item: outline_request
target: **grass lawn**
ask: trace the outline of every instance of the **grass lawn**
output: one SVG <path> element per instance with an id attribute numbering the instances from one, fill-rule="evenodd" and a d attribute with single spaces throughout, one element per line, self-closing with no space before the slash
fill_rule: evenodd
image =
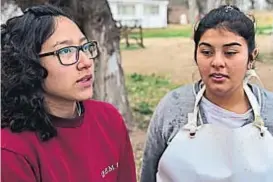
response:
<path id="1" fill-rule="evenodd" d="M 273 23 L 272 26 L 268 25 L 269 26 L 261 26 L 256 28 L 256 32 L 258 35 L 263 34 L 268 34 L 273 33 Z"/>
<path id="2" fill-rule="evenodd" d="M 144 46 L 145 44 L 145 39 L 148 38 L 165 38 L 184 37 L 189 37 L 193 36 L 193 27 L 189 26 L 191 25 L 187 25 L 181 26 L 183 25 L 176 25 L 178 26 L 171 25 L 166 28 L 154 29 L 145 29 L 143 30 Z M 132 38 L 132 39 L 129 40 L 130 44 L 131 45 L 127 48 L 124 42 L 120 44 L 120 49 L 123 50 L 132 50 L 141 49 L 141 48 L 139 45 L 138 46 L 133 38 L 134 37 L 139 37 L 139 34 L 134 32 L 128 36 Z M 256 30 L 256 34 L 259 35 L 264 35 L 269 34 L 273 32 L 273 22 L 272 25 L 257 25 Z"/>
<path id="3" fill-rule="evenodd" d="M 170 27 L 158 29 L 144 29 L 143 32 L 143 37 L 146 38 L 160 38 L 177 37 L 191 37 L 193 34 L 193 28 L 190 26 L 180 26 L 180 28 L 170 26 Z M 269 31 L 272 31 L 273 29 L 273 24 L 271 25 L 265 25 L 257 26 L 256 31 L 259 34 L 264 34 Z M 133 34 L 130 36 L 138 36 L 138 34 Z"/>
<path id="4" fill-rule="evenodd" d="M 178 37 L 191 37 L 193 33 L 193 25 L 167 25 L 169 26 L 165 28 L 153 29 L 143 29 L 143 37 L 146 38 L 159 38 Z M 254 12 L 249 12 L 254 15 L 256 23 L 256 30 L 257 34 L 268 34 L 268 33 L 273 31 L 273 13 L 271 12 L 256 11 Z M 140 36 L 136 33 L 129 36 L 134 37 Z"/>
<path id="5" fill-rule="evenodd" d="M 126 86 L 128 93 L 128 98 L 132 108 L 134 116 L 137 122 L 138 128 L 142 129 L 146 129 L 149 122 L 156 106 L 162 97 L 169 91 L 180 86 L 169 82 L 171 81 L 167 78 L 154 75 L 143 75 L 135 73 L 133 74 L 126 75 Z"/>

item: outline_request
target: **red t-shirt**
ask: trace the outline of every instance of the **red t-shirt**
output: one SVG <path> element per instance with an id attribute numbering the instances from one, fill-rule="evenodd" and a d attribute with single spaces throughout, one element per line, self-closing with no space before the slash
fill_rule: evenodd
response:
<path id="1" fill-rule="evenodd" d="M 57 129 L 58 135 L 48 141 L 44 142 L 40 140 L 35 132 L 27 131 L 20 133 L 13 133 L 7 128 L 1 129 L 1 176 L 2 182 L 136 182 L 135 166 L 131 144 L 125 125 L 121 116 L 115 108 L 109 104 L 93 100 L 83 102 L 85 112 L 83 115 L 73 119 L 66 119 L 54 117 L 53 122 Z"/>

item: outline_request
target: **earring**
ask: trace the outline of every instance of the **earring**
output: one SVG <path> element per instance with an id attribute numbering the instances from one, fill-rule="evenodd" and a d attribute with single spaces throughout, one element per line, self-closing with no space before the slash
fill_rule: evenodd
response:
<path id="1" fill-rule="evenodd" d="M 253 65 L 252 63 L 249 63 L 247 68 L 248 70 L 252 69 Z"/>
<path id="2" fill-rule="evenodd" d="M 255 69 L 254 60 L 252 61 L 248 64 L 248 66 L 244 80 L 244 83 L 249 83 L 253 77 L 254 79 L 255 77 L 256 81 L 258 81 L 259 85 L 264 88 L 264 86 L 262 82 Z"/>
<path id="3" fill-rule="evenodd" d="M 255 69 L 255 64 L 254 66 L 255 60 L 253 60 L 249 62 L 247 68 L 248 70 Z"/>

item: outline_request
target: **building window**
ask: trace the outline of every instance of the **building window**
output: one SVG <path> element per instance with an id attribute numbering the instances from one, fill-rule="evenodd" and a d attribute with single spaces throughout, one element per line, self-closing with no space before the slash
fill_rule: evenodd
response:
<path id="1" fill-rule="evenodd" d="M 134 4 L 118 4 L 117 8 L 118 12 L 118 15 L 122 15 L 135 16 L 136 12 L 136 9 Z"/>
<path id="2" fill-rule="evenodd" d="M 144 8 L 144 15 L 159 15 L 159 6 L 157 5 L 145 5 Z"/>

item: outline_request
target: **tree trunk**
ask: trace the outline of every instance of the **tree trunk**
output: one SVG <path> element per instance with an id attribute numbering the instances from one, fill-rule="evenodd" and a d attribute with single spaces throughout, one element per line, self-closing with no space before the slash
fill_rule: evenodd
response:
<path id="1" fill-rule="evenodd" d="M 269 5 L 273 5 L 273 0 L 266 0 L 266 1 Z"/>
<path id="2" fill-rule="evenodd" d="M 198 21 L 206 14 L 211 10 L 215 8 L 217 8 L 221 5 L 225 3 L 224 2 L 223 0 L 188 0 L 188 3 L 190 16 L 189 16 L 191 20 L 189 21 L 192 23 L 194 23 Z"/>
<path id="3" fill-rule="evenodd" d="M 203 15 L 207 14 L 210 11 L 215 8 L 217 8 L 221 6 L 219 5 L 226 4 L 223 0 L 197 0 L 197 4 L 199 11 L 200 14 Z"/>
<path id="4" fill-rule="evenodd" d="M 33 0 L 18 0 L 16 1 L 22 9 L 24 9 L 32 5 L 48 2 L 59 6 L 70 12 L 81 29 L 89 39 L 98 41 L 100 50 L 100 54 L 99 58 L 95 60 L 95 72 L 94 95 L 94 99 L 108 102 L 116 106 L 124 118 L 128 129 L 131 129 L 134 125 L 132 113 L 128 100 L 125 85 L 125 80 L 123 70 L 121 66 L 121 60 L 119 43 L 120 41 L 120 33 L 113 19 L 107 0 Z"/>
<path id="5" fill-rule="evenodd" d="M 88 14 L 89 11 L 93 13 L 88 16 L 84 17 L 81 25 L 80 25 L 87 36 L 98 41 L 100 46 L 101 53 L 100 58 L 96 64 L 96 75 L 95 94 L 95 98 L 109 102 L 115 105 L 120 111 L 124 117 L 129 128 L 133 125 L 133 119 L 132 114 L 127 97 L 127 94 L 125 86 L 125 80 L 123 70 L 121 66 L 120 46 L 120 33 L 113 18 L 111 13 L 110 8 L 106 0 L 98 0 L 84 6 L 90 6 L 84 10 L 84 14 Z"/>
<path id="6" fill-rule="evenodd" d="M 14 16 L 18 16 L 23 14 L 23 13 L 20 8 L 21 7 L 18 7 L 15 3 L 11 1 L 11 2 L 7 0 L 2 0 L 1 3 L 1 24 L 4 23 L 10 18 Z"/>
<path id="7" fill-rule="evenodd" d="M 197 4 L 197 0 L 188 0 L 189 14 L 189 19 L 191 24 L 195 24 L 198 20 L 199 10 Z"/>
<path id="8" fill-rule="evenodd" d="M 253 10 L 255 9 L 255 0 L 250 0 L 251 6 L 250 8 Z"/>

